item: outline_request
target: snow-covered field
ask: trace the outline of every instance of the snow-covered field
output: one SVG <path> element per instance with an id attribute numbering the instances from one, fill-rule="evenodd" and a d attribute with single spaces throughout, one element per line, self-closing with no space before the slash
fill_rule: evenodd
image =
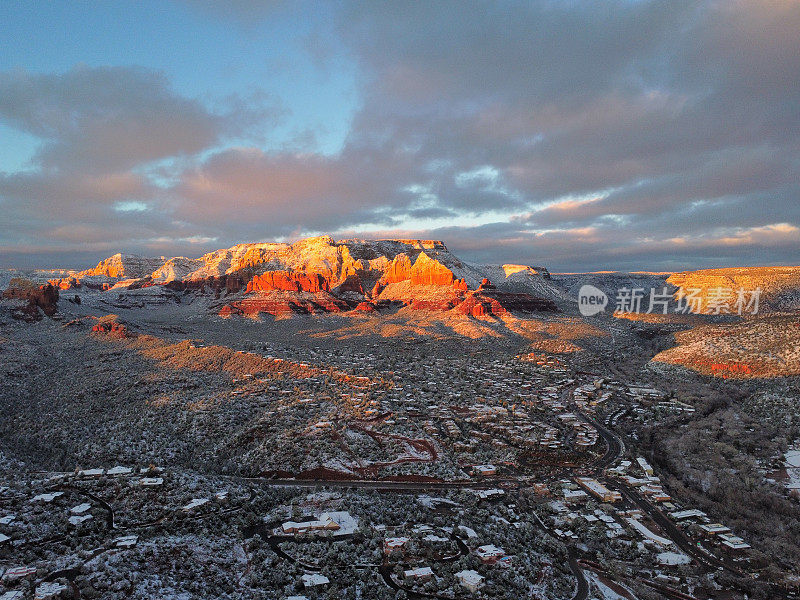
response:
<path id="1" fill-rule="evenodd" d="M 787 486 L 790 489 L 800 489 L 800 449 L 791 449 L 786 452 L 785 457 L 786 469 L 789 479 Z"/>

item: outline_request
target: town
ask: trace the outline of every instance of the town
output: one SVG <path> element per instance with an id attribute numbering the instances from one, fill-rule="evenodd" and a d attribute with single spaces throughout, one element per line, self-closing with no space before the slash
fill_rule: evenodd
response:
<path id="1" fill-rule="evenodd" d="M 72 469 L 34 471 L 7 458 L 0 474 L 0 599 L 125 598 L 135 590 L 203 590 L 216 597 L 315 598 L 517 598 L 666 598 L 707 600 L 724 588 L 754 597 L 795 598 L 799 579 L 789 563 L 778 573 L 763 540 L 679 488 L 672 473 L 665 476 L 642 437 L 645 426 L 690 427 L 697 417 L 698 400 L 647 381 L 626 381 L 571 365 L 568 357 L 537 352 L 509 355 L 480 348 L 465 357 L 414 349 L 416 361 L 376 344 L 346 351 L 339 345 L 283 347 L 265 342 L 248 342 L 224 355 L 239 366 L 225 377 L 203 370 L 174 372 L 166 379 L 135 363 L 136 348 L 101 340 L 94 351 L 102 364 L 124 364 L 137 389 L 160 401 L 146 405 L 160 414 L 147 420 L 144 445 L 112 419 L 95 420 L 93 433 L 119 442 L 102 453 L 108 460 L 90 462 L 97 452 L 77 442 Z M 180 347 L 206 357 L 224 352 L 212 342 L 195 339 Z M 791 503 L 792 486 L 783 487 L 764 469 L 763 480 Z M 169 431 L 179 425 L 191 454 Z M 235 435 L 224 428 L 239 420 Z"/>

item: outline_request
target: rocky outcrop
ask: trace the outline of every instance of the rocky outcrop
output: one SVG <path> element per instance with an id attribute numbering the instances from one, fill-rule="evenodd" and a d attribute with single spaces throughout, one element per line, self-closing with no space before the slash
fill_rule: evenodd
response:
<path id="1" fill-rule="evenodd" d="M 116 321 L 106 320 L 93 325 L 92 332 L 109 335 L 110 337 L 123 338 L 133 337 L 133 335 L 126 326 Z"/>
<path id="2" fill-rule="evenodd" d="M 82 287 L 81 281 L 74 277 L 68 277 L 64 278 L 48 280 L 48 283 L 61 290 L 78 289 Z"/>
<path id="3" fill-rule="evenodd" d="M 209 253 L 198 258 L 147 258 L 117 254 L 80 273 L 60 272 L 63 278 L 55 281 L 56 288 L 71 289 L 80 286 L 91 289 L 135 290 L 155 286 L 186 294 L 212 294 L 215 299 L 230 298 L 220 313 L 226 316 L 241 314 L 311 314 L 352 310 L 366 302 L 379 311 L 382 302 L 396 303 L 422 310 L 450 310 L 462 303 L 472 290 L 489 291 L 487 278 L 498 279 L 500 291 L 545 295 L 556 286 L 546 281 L 539 271 L 521 265 L 479 266 L 464 263 L 452 254 L 442 242 L 434 240 L 335 240 L 327 235 L 291 243 L 265 243 L 243 244 Z M 507 300 L 517 308 L 528 306 L 524 300 L 509 298 L 493 304 L 486 298 L 476 311 L 482 315 L 498 314 Z"/>
<path id="4" fill-rule="evenodd" d="M 558 307 L 553 301 L 532 296 L 530 294 L 505 292 L 499 291 L 488 279 L 484 279 L 478 289 L 467 293 L 462 302 L 453 308 L 458 312 L 476 317 L 499 317 L 509 313 L 558 312 Z"/>
<path id="5" fill-rule="evenodd" d="M 345 312 L 353 308 L 351 305 L 327 292 L 321 291 L 315 293 L 274 290 L 275 291 L 250 294 L 239 300 L 222 307 L 217 314 L 226 317 L 234 315 L 253 317 L 263 314 L 268 314 L 278 317 L 285 317 L 295 315 L 303 315 Z"/>
<path id="6" fill-rule="evenodd" d="M 410 270 L 410 280 L 413 285 L 425 285 L 452 286 L 456 279 L 452 271 L 448 268 L 438 261 L 431 258 L 424 253 L 420 253 Z"/>
<path id="7" fill-rule="evenodd" d="M 161 267 L 166 261 L 166 257 L 143 257 L 118 253 L 98 263 L 96 267 L 79 272 L 76 276 L 79 280 L 85 277 L 97 277 L 101 276 L 118 279 L 136 279 L 150 276 L 153 272 Z"/>
<path id="8" fill-rule="evenodd" d="M 26 279 L 18 278 L 12 278 L 8 287 L 2 294 L 2 298 L 8 300 L 19 300 L 24 301 L 25 305 L 14 310 L 13 314 L 15 318 L 27 321 L 35 321 L 41 318 L 39 311 L 50 317 L 54 316 L 58 308 L 59 292 L 58 288 L 49 283 L 45 285 L 38 285 Z"/>
<path id="9" fill-rule="evenodd" d="M 329 292 L 330 288 L 327 280 L 319 274 L 306 274 L 287 271 L 268 271 L 260 275 L 253 277 L 247 284 L 245 293 L 260 292 L 282 291 L 295 292 L 309 292 L 313 293 L 322 291 Z"/>

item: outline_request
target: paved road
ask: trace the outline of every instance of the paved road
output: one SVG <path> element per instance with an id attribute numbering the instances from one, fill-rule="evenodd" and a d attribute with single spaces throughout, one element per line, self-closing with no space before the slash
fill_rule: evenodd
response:
<path id="1" fill-rule="evenodd" d="M 577 588 L 572 600 L 587 600 L 589 595 L 590 590 L 588 581 L 582 568 L 579 564 L 577 558 L 577 553 L 573 546 L 568 548 L 569 556 L 569 566 L 577 580 Z"/>
<path id="2" fill-rule="evenodd" d="M 593 426 L 598 432 L 605 442 L 607 447 L 605 454 L 594 463 L 595 471 L 599 473 L 610 466 L 619 459 L 621 458 L 625 450 L 625 445 L 621 438 L 609 430 L 604 427 L 597 421 L 578 410 L 577 413 L 583 420 Z"/>

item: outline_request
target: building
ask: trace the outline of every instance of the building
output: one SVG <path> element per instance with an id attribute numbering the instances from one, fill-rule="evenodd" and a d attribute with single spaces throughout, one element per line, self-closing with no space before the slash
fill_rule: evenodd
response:
<path id="1" fill-rule="evenodd" d="M 86 478 L 98 478 L 103 476 L 106 471 L 102 468 L 97 468 L 93 469 L 89 469 L 83 470 L 78 471 L 78 476 Z"/>
<path id="2" fill-rule="evenodd" d="M 510 557 L 507 557 L 505 552 L 503 549 L 492 544 L 481 546 L 474 551 L 476 555 L 482 563 L 492 565 L 500 563 L 506 564 L 510 564 Z"/>
<path id="3" fill-rule="evenodd" d="M 563 491 L 564 500 L 567 502 L 576 502 L 583 501 L 589 496 L 586 492 L 582 490 L 571 490 L 567 488 L 564 488 Z"/>
<path id="4" fill-rule="evenodd" d="M 751 548 L 752 547 L 741 538 L 731 534 L 720 534 L 719 537 L 723 547 L 731 551 L 740 552 Z"/>
<path id="5" fill-rule="evenodd" d="M 181 508 L 185 512 L 190 512 L 204 505 L 209 502 L 209 498 L 196 498 L 191 500 L 188 504 Z"/>
<path id="6" fill-rule="evenodd" d="M 2 577 L 2 582 L 12 584 L 32 576 L 36 574 L 37 570 L 35 567 L 29 567 L 22 566 L 18 567 L 12 567 L 6 570 Z"/>
<path id="7" fill-rule="evenodd" d="M 505 491 L 501 489 L 489 489 L 487 490 L 478 490 L 477 493 L 480 499 L 489 499 L 501 497 L 505 495 Z"/>
<path id="8" fill-rule="evenodd" d="M 304 587 L 309 588 L 316 587 L 329 584 L 329 580 L 326 576 L 316 573 L 306 574 L 302 575 L 301 579 Z"/>
<path id="9" fill-rule="evenodd" d="M 477 465 L 473 467 L 473 472 L 478 475 L 485 476 L 491 476 L 496 474 L 496 466 L 489 464 L 485 465 Z"/>
<path id="10" fill-rule="evenodd" d="M 120 548 L 129 548 L 133 547 L 137 544 L 138 540 L 138 535 L 129 535 L 120 537 L 114 540 L 115 547 Z"/>
<path id="11" fill-rule="evenodd" d="M 287 521 L 282 526 L 282 530 L 284 534 L 290 535 L 294 535 L 310 533 L 320 533 L 328 531 L 336 531 L 341 528 L 329 515 L 323 515 L 324 518 L 302 522 Z"/>
<path id="12" fill-rule="evenodd" d="M 119 466 L 115 466 L 107 471 L 107 475 L 114 477 L 114 476 L 118 476 L 127 475 L 132 473 L 132 469 L 128 467 Z"/>
<path id="13" fill-rule="evenodd" d="M 390 554 L 397 551 L 403 552 L 406 545 L 410 539 L 407 537 L 394 537 L 390 538 L 386 538 L 384 541 L 384 554 Z"/>
<path id="14" fill-rule="evenodd" d="M 707 518 L 707 514 L 702 511 L 697 509 L 687 509 L 685 510 L 677 511 L 669 513 L 669 516 L 675 520 L 678 521 L 695 518 L 698 519 L 703 519 Z"/>
<path id="15" fill-rule="evenodd" d="M 429 567 L 419 567 L 404 571 L 404 578 L 408 580 L 409 579 L 417 581 L 425 581 L 430 580 L 433 576 L 433 570 Z"/>
<path id="16" fill-rule="evenodd" d="M 472 593 L 476 593 L 483 584 L 484 578 L 480 574 L 473 570 L 463 570 L 455 574 L 456 579 L 461 585 Z"/>
<path id="17" fill-rule="evenodd" d="M 638 457 L 636 460 L 643 472 L 648 476 L 654 476 L 654 471 L 651 465 L 642 457 Z"/>
<path id="18" fill-rule="evenodd" d="M 75 515 L 81 515 L 87 512 L 91 509 L 91 505 L 88 503 L 82 503 L 70 509 L 70 512 Z"/>
<path id="19" fill-rule="evenodd" d="M 575 481 L 588 492 L 602 501 L 605 502 L 613 503 L 621 499 L 621 495 L 619 492 L 610 490 L 604 485 L 595 479 L 587 477 L 576 477 Z"/>
<path id="20" fill-rule="evenodd" d="M 34 598 L 34 600 L 52 600 L 59 597 L 63 592 L 67 590 L 67 586 L 65 585 L 53 582 L 45 582 L 36 587 Z"/>
<path id="21" fill-rule="evenodd" d="M 47 503 L 53 502 L 57 498 L 63 495 L 65 492 L 57 491 L 58 492 L 44 493 L 40 494 L 34 497 L 30 500 L 34 502 L 41 501 Z"/>
<path id="22" fill-rule="evenodd" d="M 726 526 L 722 524 L 718 523 L 712 523 L 710 524 L 704 524 L 700 525 L 700 529 L 708 536 L 713 536 L 719 534 L 723 534 L 728 533 L 732 530 Z"/>
<path id="23" fill-rule="evenodd" d="M 154 487 L 161 486 L 164 480 L 160 477 L 143 477 L 138 482 L 140 486 L 149 487 Z"/>

